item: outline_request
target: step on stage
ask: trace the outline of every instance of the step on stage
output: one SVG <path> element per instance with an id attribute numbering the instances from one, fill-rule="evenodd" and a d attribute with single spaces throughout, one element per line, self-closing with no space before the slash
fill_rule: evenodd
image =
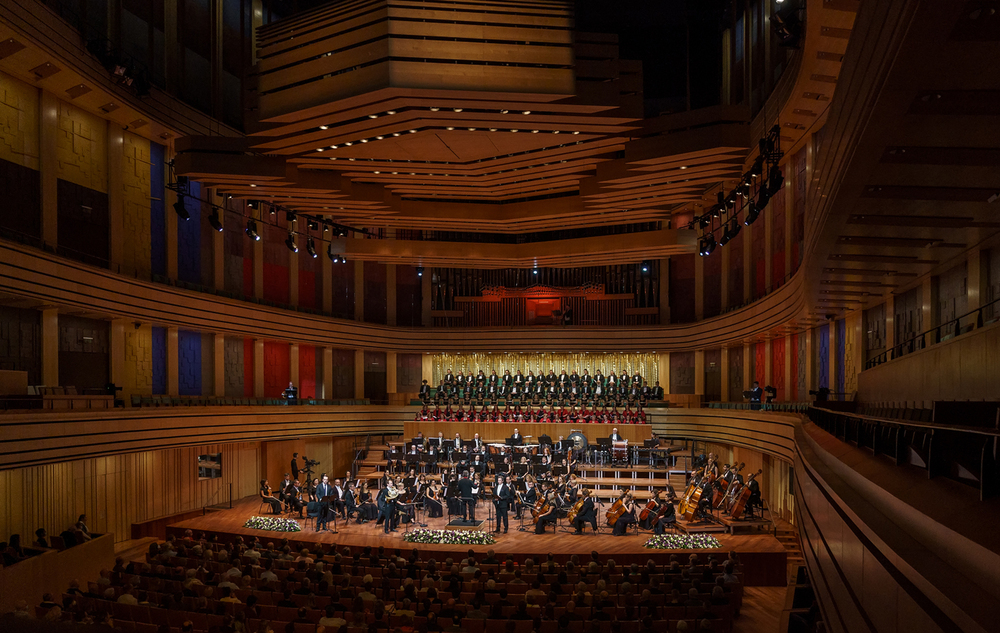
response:
<path id="1" fill-rule="evenodd" d="M 307 547 L 320 543 L 332 546 L 357 548 L 382 546 L 407 551 L 414 548 L 438 553 L 438 557 L 464 558 L 469 549 L 483 554 L 490 549 L 495 550 L 498 556 L 504 557 L 510 552 L 518 561 L 529 556 L 537 560 L 552 552 L 560 562 L 577 553 L 584 560 L 589 560 L 591 551 L 597 551 L 604 558 L 612 558 L 620 565 L 635 563 L 642 565 L 649 559 L 665 562 L 671 554 L 677 554 L 682 564 L 692 552 L 723 557 L 731 550 L 737 552 L 744 565 L 746 586 L 786 586 L 786 550 L 770 532 L 751 534 L 712 534 L 721 542 L 721 548 L 713 550 L 648 550 L 643 546 L 653 533 L 645 530 L 630 530 L 626 536 L 614 537 L 603 521 L 603 512 L 599 518 L 600 533 L 595 535 L 588 525 L 583 536 L 573 536 L 574 529 L 563 519 L 555 530 L 547 525 L 545 534 L 536 535 L 529 513 L 525 513 L 524 531 L 518 531 L 522 524 L 509 514 L 509 533 L 496 535 L 496 545 L 473 545 L 415 544 L 404 541 L 406 526 L 400 525 L 397 532 L 384 534 L 382 526 L 369 522 L 362 524 L 337 520 L 337 533 L 315 532 L 312 521 L 299 520 L 301 532 L 267 532 L 242 527 L 250 517 L 260 515 L 260 498 L 255 496 L 235 502 L 233 509 L 222 510 L 169 525 L 166 534 L 180 538 L 188 528 L 195 533 L 217 534 L 222 540 L 238 535 L 247 538 L 257 537 L 263 542 L 288 540 L 294 548 L 301 544 Z M 462 529 L 455 526 L 449 528 L 449 518 L 429 518 L 421 516 L 416 524 L 409 524 L 412 531 L 420 523 L 427 523 L 427 529 Z M 495 526 L 477 516 L 479 526 L 466 528 L 491 532 Z M 476 515 L 489 511 L 481 502 Z"/>

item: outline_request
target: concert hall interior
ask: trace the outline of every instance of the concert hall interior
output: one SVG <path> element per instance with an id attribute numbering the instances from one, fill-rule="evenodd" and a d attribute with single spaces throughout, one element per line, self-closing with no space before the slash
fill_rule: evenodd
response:
<path id="1" fill-rule="evenodd" d="M 1000 607 L 1000 65 L 1000 0 L 0 0 L 0 281 L 0 631 L 115 630 L 131 633 L 417 633 L 878 632 L 994 632 Z"/>

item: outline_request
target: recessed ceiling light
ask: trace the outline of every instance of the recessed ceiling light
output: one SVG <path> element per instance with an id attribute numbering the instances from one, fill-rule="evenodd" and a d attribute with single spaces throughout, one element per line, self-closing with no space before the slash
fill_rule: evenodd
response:
<path id="1" fill-rule="evenodd" d="M 320 131 L 321 130 L 325 130 L 328 129 L 328 126 L 326 125 L 323 125 L 319 126 Z"/>
<path id="2" fill-rule="evenodd" d="M 375 171 L 372 173 L 376 174 L 380 174 L 382 172 L 378 171 Z"/>
<path id="3" fill-rule="evenodd" d="M 454 130 L 454 127 L 450 126 L 446 127 L 446 130 Z"/>
<path id="4" fill-rule="evenodd" d="M 513 133 L 515 133 L 519 131 L 518 129 L 511 129 L 510 131 Z"/>
<path id="5" fill-rule="evenodd" d="M 461 108 L 453 108 L 454 112 L 459 113 L 460 111 L 461 113 L 463 109 Z"/>
<path id="6" fill-rule="evenodd" d="M 496 132 L 497 130 L 497 128 L 489 128 L 489 131 L 492 132 Z"/>
<path id="7" fill-rule="evenodd" d="M 366 143 L 369 141 L 366 139 L 361 139 L 360 142 L 362 143 Z"/>
<path id="8" fill-rule="evenodd" d="M 400 136 L 400 133 L 393 133 L 393 136 L 396 137 Z"/>
<path id="9" fill-rule="evenodd" d="M 501 109 L 500 112 L 502 114 L 507 114 L 509 111 L 505 109 Z"/>
<path id="10" fill-rule="evenodd" d="M 250 184 L 250 187 L 256 187 L 256 184 Z"/>
<path id="11" fill-rule="evenodd" d="M 413 134 L 411 133 L 415 133 L 418 131 L 414 129 L 410 129 L 409 132 L 409 133 Z"/>
<path id="12" fill-rule="evenodd" d="M 558 130 L 553 130 L 552 133 L 554 134 L 558 134 L 561 132 Z"/>
<path id="13" fill-rule="evenodd" d="M 523 115 L 527 115 L 531 114 L 531 112 L 530 110 L 526 110 L 522 112 Z"/>
<path id="14" fill-rule="evenodd" d="M 687 169 L 687 166 L 680 166 L 679 169 L 683 170 Z"/>
<path id="15" fill-rule="evenodd" d="M 317 152 L 321 152 L 324 151 L 324 148 L 317 148 L 316 150 Z"/>
<path id="16" fill-rule="evenodd" d="M 397 175 L 399 173 L 395 171 L 392 172 L 393 175 Z"/>
<path id="17" fill-rule="evenodd" d="M 387 111 L 386 115 L 393 115 L 397 112 L 395 110 L 394 110 Z"/>
<path id="18" fill-rule="evenodd" d="M 578 131 L 574 131 L 573 133 L 574 135 L 578 135 L 581 133 Z"/>
<path id="19" fill-rule="evenodd" d="M 536 129 L 537 130 L 532 130 L 532 133 L 537 133 L 540 131 Z"/>
<path id="20" fill-rule="evenodd" d="M 382 136 L 376 136 L 376 140 L 383 140 L 384 137 Z"/>
<path id="21" fill-rule="evenodd" d="M 331 144 L 330 149 L 337 149 L 337 145 L 332 145 Z"/>
<path id="22" fill-rule="evenodd" d="M 379 116 L 376 114 L 370 114 L 369 113 L 368 118 L 373 119 L 377 118 Z"/>
<path id="23" fill-rule="evenodd" d="M 338 160 L 336 159 L 338 158 L 330 156 L 332 157 L 329 157 L 329 160 L 333 161 Z"/>
<path id="24" fill-rule="evenodd" d="M 469 127 L 468 130 L 470 131 L 474 131 L 477 129 L 474 127 Z"/>
<path id="25" fill-rule="evenodd" d="M 434 112 L 438 112 L 439 110 L 439 108 L 437 107 L 432 107 L 431 106 L 430 111 Z"/>

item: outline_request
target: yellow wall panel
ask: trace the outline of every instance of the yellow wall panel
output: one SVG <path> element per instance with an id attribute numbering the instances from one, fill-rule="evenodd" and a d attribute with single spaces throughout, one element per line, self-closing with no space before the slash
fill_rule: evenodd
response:
<path id="1" fill-rule="evenodd" d="M 105 120 L 77 108 L 67 103 L 59 101 L 58 124 L 56 157 L 57 161 L 57 177 L 64 180 L 101 192 L 107 192 L 107 124 Z"/>
<path id="2" fill-rule="evenodd" d="M 659 356 L 655 353 L 579 353 L 575 354 L 567 353 L 474 353 L 470 354 L 438 354 L 433 356 L 432 386 L 437 386 L 449 368 L 456 374 L 460 371 L 467 375 L 471 370 L 475 375 L 481 368 L 488 377 L 494 369 L 500 377 L 508 368 L 514 376 L 519 368 L 526 377 L 530 369 L 537 375 L 546 375 L 550 369 L 558 375 L 564 368 L 569 375 L 575 370 L 581 376 L 585 368 L 594 376 L 598 369 L 607 377 L 613 370 L 618 376 L 625 372 L 630 376 L 637 370 L 651 387 L 659 380 Z"/>
<path id="3" fill-rule="evenodd" d="M 38 126 L 39 94 L 37 89 L 5 74 L 0 73 L 0 158 L 34 170 L 39 170 L 39 137 Z"/>
<path id="4" fill-rule="evenodd" d="M 128 270 L 135 270 L 138 276 L 146 278 L 151 274 L 151 258 L 150 175 L 151 171 L 150 142 L 142 137 L 126 132 L 124 135 L 122 169 L 123 203 L 123 223 L 122 264 Z"/>
<path id="5" fill-rule="evenodd" d="M 126 402 L 130 402 L 132 394 L 148 396 L 152 394 L 152 381 L 153 375 L 152 358 L 151 325 L 146 325 L 136 328 L 130 324 L 126 324 L 124 331 L 124 343 L 125 357 L 122 390 L 121 396 Z"/>

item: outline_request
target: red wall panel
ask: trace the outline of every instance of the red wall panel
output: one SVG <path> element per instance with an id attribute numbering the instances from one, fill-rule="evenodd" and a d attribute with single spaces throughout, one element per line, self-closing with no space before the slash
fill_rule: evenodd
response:
<path id="1" fill-rule="evenodd" d="M 316 276 L 315 272 L 299 270 L 298 275 L 298 306 L 306 308 L 313 309 L 317 309 L 316 284 Z"/>
<path id="2" fill-rule="evenodd" d="M 254 340 L 247 338 L 243 340 L 244 346 L 244 397 L 254 397 Z"/>
<path id="3" fill-rule="evenodd" d="M 785 356 L 785 338 L 773 338 L 771 347 L 772 355 L 772 376 L 771 385 L 777 389 L 776 401 L 783 401 L 787 400 L 787 386 L 784 378 L 785 374 L 784 370 Z"/>
<path id="4" fill-rule="evenodd" d="M 313 398 L 317 396 L 316 377 L 316 347 L 308 345 L 299 345 L 299 361 L 298 365 L 299 377 L 298 389 L 300 398 Z"/>
<path id="5" fill-rule="evenodd" d="M 287 387 L 290 380 L 290 348 L 289 343 L 269 341 L 264 342 L 264 398 L 279 398 Z"/>

